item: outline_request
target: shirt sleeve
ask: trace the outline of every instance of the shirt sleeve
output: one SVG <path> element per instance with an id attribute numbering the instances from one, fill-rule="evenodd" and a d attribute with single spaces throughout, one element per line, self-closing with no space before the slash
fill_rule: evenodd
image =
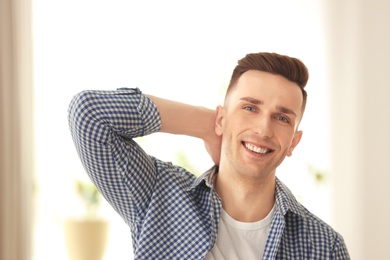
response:
<path id="1" fill-rule="evenodd" d="M 333 258 L 331 259 L 338 260 L 349 260 L 351 259 L 348 252 L 346 245 L 343 239 L 340 235 L 338 235 L 336 240 L 335 245 L 333 252 Z"/>
<path id="2" fill-rule="evenodd" d="M 105 198 L 122 217 L 129 226 L 134 227 L 142 221 L 152 194 L 157 174 L 154 159 L 146 154 L 133 139 L 137 137 L 144 136 L 160 130 L 161 122 L 157 108 L 151 100 L 142 94 L 139 89 L 120 89 L 115 91 L 84 91 L 76 95 L 70 103 L 68 116 L 69 126 L 76 149 L 86 171 L 93 182 Z"/>

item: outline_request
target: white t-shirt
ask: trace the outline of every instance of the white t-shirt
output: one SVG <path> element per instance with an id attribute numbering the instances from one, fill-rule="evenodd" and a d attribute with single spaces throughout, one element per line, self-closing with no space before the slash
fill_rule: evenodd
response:
<path id="1" fill-rule="evenodd" d="M 222 209 L 217 238 L 216 243 L 211 251 L 206 256 L 205 260 L 236 260 L 240 259 L 247 260 L 262 259 L 266 241 L 270 228 L 275 206 L 274 206 L 268 215 L 263 219 L 257 222 L 240 222 L 235 220 L 231 217 Z"/>

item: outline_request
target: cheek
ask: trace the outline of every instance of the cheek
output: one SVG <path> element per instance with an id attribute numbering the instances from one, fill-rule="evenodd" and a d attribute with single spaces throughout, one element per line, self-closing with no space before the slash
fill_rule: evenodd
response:
<path id="1" fill-rule="evenodd" d="M 230 113 L 232 114 L 227 114 L 220 122 L 220 126 L 217 131 L 219 131 L 216 133 L 221 135 L 228 136 L 231 138 L 234 136 L 236 137 L 239 135 L 249 127 L 248 123 L 252 120 L 249 120 L 251 119 L 244 116 L 235 114 L 236 113 Z"/>

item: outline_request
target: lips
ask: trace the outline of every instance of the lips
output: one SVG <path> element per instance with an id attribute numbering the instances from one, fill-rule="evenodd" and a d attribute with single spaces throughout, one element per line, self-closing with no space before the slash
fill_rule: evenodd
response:
<path id="1" fill-rule="evenodd" d="M 264 147 L 257 146 L 251 143 L 243 142 L 243 145 L 248 149 L 253 152 L 257 153 L 258 154 L 266 154 L 271 152 L 274 150 Z"/>

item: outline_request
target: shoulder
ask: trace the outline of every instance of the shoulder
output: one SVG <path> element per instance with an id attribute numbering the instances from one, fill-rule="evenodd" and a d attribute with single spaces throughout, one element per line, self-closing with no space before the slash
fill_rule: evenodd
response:
<path id="1" fill-rule="evenodd" d="M 297 201 L 295 197 L 285 184 L 278 179 L 277 178 L 276 187 L 276 202 L 283 215 L 285 216 L 286 224 L 295 224 L 304 225 L 306 230 L 311 233 L 315 233 L 318 232 L 334 236 L 338 235 L 337 234 L 332 227 L 321 219 L 311 212 L 304 206 L 299 202 Z"/>
<path id="2" fill-rule="evenodd" d="M 338 241 L 342 240 L 342 236 L 332 227 L 327 223 L 317 216 L 311 212 L 301 204 L 298 202 L 300 209 L 299 213 L 296 218 L 301 222 L 310 238 L 314 241 L 318 241 L 324 243 L 329 243 L 333 245 Z"/>
<path id="3" fill-rule="evenodd" d="M 304 242 L 310 245 L 312 249 L 314 254 L 318 256 L 323 254 L 326 255 L 327 259 L 350 259 L 348 251 L 342 235 L 339 233 L 332 227 L 300 204 L 301 209 L 301 213 L 296 217 L 291 219 L 298 219 L 300 223 L 299 227 L 302 231 L 301 234 L 307 237 Z M 289 221 L 287 217 L 286 222 Z"/>
<path id="4" fill-rule="evenodd" d="M 307 249 L 306 247 L 310 247 L 313 254 L 318 255 L 323 253 L 328 256 L 337 259 L 349 259 L 347 250 L 342 236 L 328 224 L 310 211 L 298 201 L 295 198 L 291 192 L 282 182 L 278 180 L 277 185 L 276 199 L 279 206 L 284 213 L 285 227 L 284 232 L 284 239 L 299 247 L 299 244 Z M 343 255 L 346 257 L 336 257 L 336 255 Z"/>

